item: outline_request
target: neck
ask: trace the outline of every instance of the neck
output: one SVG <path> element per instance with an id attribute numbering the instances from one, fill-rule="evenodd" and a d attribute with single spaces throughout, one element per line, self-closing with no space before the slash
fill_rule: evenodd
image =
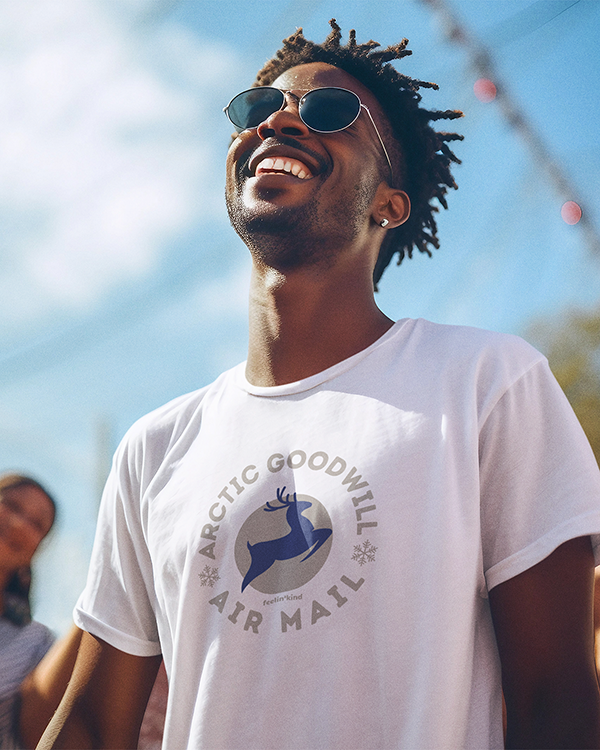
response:
<path id="1" fill-rule="evenodd" d="M 246 374 L 249 381 L 255 385 L 264 386 L 282 385 L 314 375 L 363 350 L 375 341 L 389 329 L 393 322 L 382 313 L 375 304 L 370 271 L 361 274 L 340 272 L 332 273 L 319 273 L 318 269 L 304 269 L 287 274 L 255 265 L 251 281 L 249 347 Z"/>

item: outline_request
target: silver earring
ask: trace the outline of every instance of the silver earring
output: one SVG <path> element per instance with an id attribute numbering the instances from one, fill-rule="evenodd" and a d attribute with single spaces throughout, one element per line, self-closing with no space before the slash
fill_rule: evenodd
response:
<path id="1" fill-rule="evenodd" d="M 389 223 L 389 222 L 387 218 L 383 218 L 379 223 L 380 226 L 382 227 L 386 227 Z"/>

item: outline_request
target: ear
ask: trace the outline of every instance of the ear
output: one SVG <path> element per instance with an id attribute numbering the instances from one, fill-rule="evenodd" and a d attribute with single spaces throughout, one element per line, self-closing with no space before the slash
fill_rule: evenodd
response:
<path id="1" fill-rule="evenodd" d="M 379 187 L 375 203 L 373 215 L 373 219 L 377 224 L 381 226 L 383 221 L 385 227 L 391 229 L 401 225 L 409 218 L 411 208 L 410 199 L 407 193 L 401 190 L 391 188 L 383 182 Z"/>

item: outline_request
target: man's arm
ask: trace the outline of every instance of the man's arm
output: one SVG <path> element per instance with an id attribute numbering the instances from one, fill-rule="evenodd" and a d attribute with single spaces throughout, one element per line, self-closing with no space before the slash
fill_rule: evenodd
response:
<path id="1" fill-rule="evenodd" d="M 566 542 L 540 563 L 490 590 L 490 602 L 502 667 L 503 688 L 507 712 L 506 748 L 600 748 L 600 693 L 595 669 L 593 615 L 594 563 L 589 537 L 581 537 Z"/>
<path id="2" fill-rule="evenodd" d="M 146 706 L 162 657 L 140 657 L 127 654 L 84 632 L 72 677 L 64 697 L 37 747 L 41 750 L 53 748 L 96 748 L 121 750 L 136 748 L 140 728 Z"/>

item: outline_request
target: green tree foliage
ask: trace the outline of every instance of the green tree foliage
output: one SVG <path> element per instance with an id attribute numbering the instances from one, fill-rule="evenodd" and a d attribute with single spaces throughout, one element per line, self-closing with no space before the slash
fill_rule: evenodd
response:
<path id="1" fill-rule="evenodd" d="M 592 446 L 596 459 L 600 465 L 600 309 L 590 311 L 570 311 L 558 319 L 541 321 L 533 325 L 526 337 L 547 356 L 552 370 L 570 402 Z"/>

